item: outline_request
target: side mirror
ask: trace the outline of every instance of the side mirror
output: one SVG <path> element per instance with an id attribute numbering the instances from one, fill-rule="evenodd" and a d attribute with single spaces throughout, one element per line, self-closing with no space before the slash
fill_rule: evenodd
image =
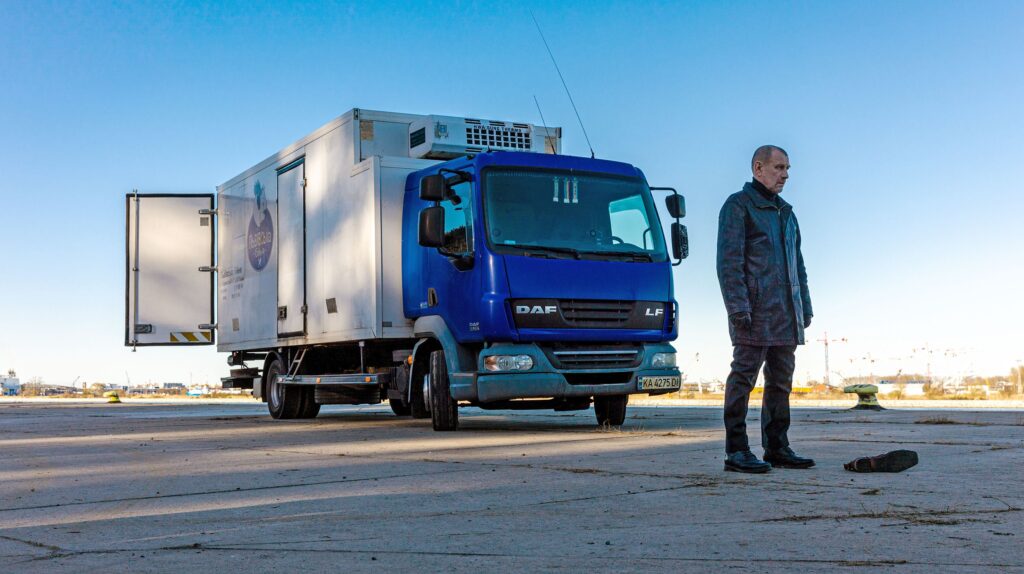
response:
<path id="1" fill-rule="evenodd" d="M 688 244 L 688 235 L 686 226 L 679 223 L 672 223 L 671 228 L 673 255 L 675 259 L 680 260 L 687 258 L 689 249 Z"/>
<path id="2" fill-rule="evenodd" d="M 442 246 L 444 241 L 444 211 L 443 207 L 437 206 L 425 208 L 419 213 L 418 234 L 418 241 L 421 246 L 438 248 Z"/>
<path id="3" fill-rule="evenodd" d="M 665 198 L 667 208 L 670 214 L 673 217 L 677 219 L 685 217 L 686 212 L 684 196 L 673 193 Z"/>
<path id="4" fill-rule="evenodd" d="M 447 189 L 447 183 L 443 175 L 437 174 L 425 176 L 421 179 L 419 197 L 421 200 L 432 201 L 443 201 L 446 195 Z"/>

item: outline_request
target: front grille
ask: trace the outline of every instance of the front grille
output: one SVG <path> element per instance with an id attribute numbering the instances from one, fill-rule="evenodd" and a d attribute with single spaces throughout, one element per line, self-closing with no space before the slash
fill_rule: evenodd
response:
<path id="1" fill-rule="evenodd" d="M 520 329 L 626 329 L 663 330 L 666 325 L 666 303 L 656 301 L 559 299 L 523 299 L 509 299 L 509 310 L 512 314 L 516 327 Z"/>
<path id="2" fill-rule="evenodd" d="M 609 327 L 614 327 L 624 324 L 630 319 L 635 305 L 635 301 L 603 300 L 561 300 L 559 304 L 562 315 L 565 321 L 574 327 L 588 327 L 592 328 Z"/>
<path id="3" fill-rule="evenodd" d="M 571 385 L 591 385 L 620 384 L 629 383 L 632 379 L 633 375 L 633 371 L 624 371 L 620 372 L 594 373 L 567 373 L 564 375 L 567 381 Z"/>
<path id="4" fill-rule="evenodd" d="M 640 357 L 639 348 L 633 345 L 569 348 L 563 347 L 545 348 L 544 350 L 555 368 L 568 370 L 585 369 L 613 369 L 632 368 L 638 365 Z"/>

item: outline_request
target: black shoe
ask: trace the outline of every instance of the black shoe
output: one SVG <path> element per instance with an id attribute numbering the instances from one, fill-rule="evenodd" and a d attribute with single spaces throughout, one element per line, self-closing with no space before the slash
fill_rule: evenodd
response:
<path id="1" fill-rule="evenodd" d="M 724 470 L 726 471 L 761 474 L 771 471 L 771 465 L 760 460 L 748 450 L 728 454 L 724 462 Z"/>
<path id="2" fill-rule="evenodd" d="M 776 468 L 805 469 L 815 466 L 814 460 L 798 456 L 792 449 L 787 446 L 776 450 L 766 450 L 763 458 L 765 462 Z"/>
<path id="3" fill-rule="evenodd" d="M 872 457 L 859 458 L 844 464 L 844 469 L 856 472 L 901 472 L 918 464 L 918 456 L 916 452 L 908 450 L 897 450 L 885 454 Z"/>

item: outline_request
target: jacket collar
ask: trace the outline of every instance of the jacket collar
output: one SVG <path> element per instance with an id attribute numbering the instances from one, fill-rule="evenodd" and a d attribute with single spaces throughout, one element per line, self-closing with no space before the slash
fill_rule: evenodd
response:
<path id="1" fill-rule="evenodd" d="M 762 194 L 753 186 L 751 182 L 746 182 L 742 191 L 758 209 L 767 208 L 785 210 L 793 208 L 779 195 L 776 196 L 778 202 L 778 207 L 770 201 L 764 198 Z"/>

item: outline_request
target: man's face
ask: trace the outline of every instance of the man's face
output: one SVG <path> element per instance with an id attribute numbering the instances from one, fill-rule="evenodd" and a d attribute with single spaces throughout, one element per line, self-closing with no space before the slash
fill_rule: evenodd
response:
<path id="1" fill-rule="evenodd" d="M 783 153 L 777 150 L 773 150 L 770 159 L 766 162 L 756 161 L 753 170 L 754 177 L 773 193 L 777 194 L 781 193 L 788 178 L 788 170 L 790 166 L 788 157 Z"/>

